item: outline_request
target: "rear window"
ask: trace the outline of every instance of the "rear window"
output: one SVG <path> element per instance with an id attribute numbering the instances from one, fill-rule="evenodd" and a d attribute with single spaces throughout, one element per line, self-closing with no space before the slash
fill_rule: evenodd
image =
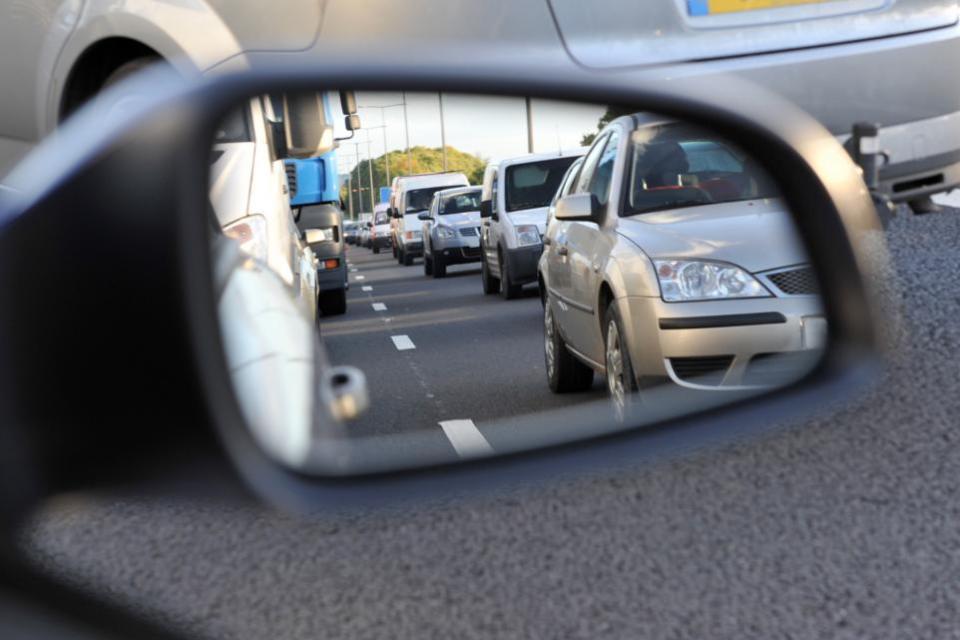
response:
<path id="1" fill-rule="evenodd" d="M 480 207 L 480 199 L 481 193 L 479 189 L 478 190 L 450 196 L 443 199 L 440 211 L 441 215 L 478 211 Z"/>
<path id="2" fill-rule="evenodd" d="M 567 170 L 578 157 L 565 157 L 509 166 L 506 170 L 505 175 L 506 188 L 505 193 L 505 204 L 508 212 L 549 206 Z"/>
<path id="3" fill-rule="evenodd" d="M 629 168 L 627 201 L 623 215 L 630 216 L 642 213 L 710 204 L 777 197 L 778 193 L 772 181 L 760 167 L 738 148 L 695 127 L 679 124 L 669 124 L 661 126 L 639 128 L 632 133 Z"/>

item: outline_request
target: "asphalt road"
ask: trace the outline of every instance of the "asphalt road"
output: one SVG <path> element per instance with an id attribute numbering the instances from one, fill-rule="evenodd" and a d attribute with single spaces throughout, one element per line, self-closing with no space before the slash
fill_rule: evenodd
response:
<path id="1" fill-rule="evenodd" d="M 445 278 L 425 277 L 421 259 L 411 266 L 400 266 L 388 250 L 377 255 L 364 248 L 349 247 L 350 282 L 348 314 L 322 319 L 322 336 L 333 364 L 358 366 L 367 376 L 371 409 L 349 425 L 349 433 L 357 438 L 418 431 L 431 435 L 420 445 L 448 450 L 450 457 L 457 455 L 449 435 L 441 427 L 441 422 L 471 421 L 453 428 L 479 432 L 489 442 L 496 437 L 485 428 L 485 422 L 606 397 L 602 377 L 595 376 L 593 391 L 559 396 L 550 392 L 546 380 L 543 351 L 543 314 L 535 286 L 525 287 L 523 298 L 507 301 L 498 296 L 482 294 L 478 263 L 451 266 Z"/>
<path id="2" fill-rule="evenodd" d="M 259 507 L 242 508 L 193 504 L 137 502 L 106 496 L 73 497 L 48 505 L 24 536 L 35 559 L 72 580 L 186 630 L 217 638 L 944 638 L 960 636 L 960 379 L 957 353 L 960 346 L 960 213 L 926 216 L 897 218 L 889 233 L 894 269 L 877 283 L 884 306 L 879 317 L 890 345 L 888 370 L 873 389 L 851 398 L 825 398 L 820 414 L 757 439 L 633 469 L 444 506 L 360 516 L 299 519 Z M 426 423 L 443 416 L 478 416 L 490 402 L 467 398 L 431 411 Z M 495 300 L 477 304 L 492 317 L 533 315 L 536 300 L 518 301 L 516 311 Z M 425 350 L 435 330 L 411 324 L 403 329 Z M 471 275 L 444 283 L 472 295 L 480 286 Z M 419 367 L 429 385 L 443 382 L 427 357 Z M 405 300 L 400 289 L 385 303 L 401 311 Z M 417 287 L 412 267 L 408 286 L 397 276 L 396 287 Z M 446 340 L 468 343 L 468 337 L 453 335 Z M 384 343 L 383 359 L 397 356 Z"/>

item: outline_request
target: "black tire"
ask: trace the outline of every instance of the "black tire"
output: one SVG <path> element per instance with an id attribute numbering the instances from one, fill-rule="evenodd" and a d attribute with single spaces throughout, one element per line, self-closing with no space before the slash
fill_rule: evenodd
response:
<path id="1" fill-rule="evenodd" d="M 380 252 L 380 248 L 378 245 L 374 245 L 372 250 L 374 254 L 379 254 Z"/>
<path id="2" fill-rule="evenodd" d="M 337 290 L 321 292 L 318 298 L 318 306 L 323 316 L 340 315 L 345 314 L 347 305 L 346 296 L 346 291 L 342 289 Z"/>
<path id="3" fill-rule="evenodd" d="M 483 293 L 489 295 L 496 294 L 499 290 L 499 280 L 491 275 L 490 273 L 485 254 L 481 257 L 481 274 Z"/>
<path id="4" fill-rule="evenodd" d="M 500 294 L 504 300 L 511 300 L 517 298 L 522 294 L 522 285 L 513 284 L 510 279 L 508 264 L 503 258 L 502 253 L 499 257 L 500 278 L 499 287 Z"/>
<path id="5" fill-rule="evenodd" d="M 618 418 L 622 420 L 639 401 L 637 394 L 638 387 L 623 329 L 623 324 L 614 300 L 608 304 L 604 318 L 605 374 L 608 392 L 612 398 Z M 611 357 L 612 348 L 611 341 L 614 328 L 618 342 L 617 349 L 619 353 L 619 366 L 616 366 L 617 357 Z M 615 388 L 618 382 L 624 392 L 620 395 Z"/>
<path id="6" fill-rule="evenodd" d="M 395 244 L 391 243 L 392 254 L 395 259 L 399 258 L 397 248 Z"/>
<path id="7" fill-rule="evenodd" d="M 593 369 L 581 362 L 567 350 L 565 343 L 561 336 L 553 315 L 551 303 L 548 299 L 544 305 L 544 348 L 545 366 L 549 388 L 555 393 L 566 393 L 584 391 L 592 386 L 594 373 Z"/>
<path id="8" fill-rule="evenodd" d="M 427 276 L 435 275 L 433 266 L 433 262 L 428 254 L 424 253 L 423 265 L 424 275 Z"/>
<path id="9" fill-rule="evenodd" d="M 443 256 L 439 254 L 434 257 L 432 270 L 434 278 L 444 278 L 446 275 L 446 268 L 447 266 Z"/>
<path id="10" fill-rule="evenodd" d="M 398 248 L 397 251 L 396 257 L 398 264 L 403 264 L 404 262 L 404 253 L 402 249 L 403 248 Z"/>
<path id="11" fill-rule="evenodd" d="M 412 265 L 414 261 L 414 257 L 404 251 L 402 259 L 402 263 L 404 266 L 408 266 Z"/>

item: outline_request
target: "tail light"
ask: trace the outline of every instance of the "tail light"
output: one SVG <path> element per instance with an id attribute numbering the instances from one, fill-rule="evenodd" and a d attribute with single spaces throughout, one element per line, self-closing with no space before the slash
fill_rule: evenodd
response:
<path id="1" fill-rule="evenodd" d="M 252 215 L 233 222 L 223 228 L 224 235 L 236 241 L 242 251 L 259 260 L 266 260 L 267 250 L 267 227 L 265 218 L 260 215 Z"/>
<path id="2" fill-rule="evenodd" d="M 335 258 L 331 258 L 329 259 L 325 259 L 320 261 L 318 267 L 319 270 L 325 270 L 334 269 L 338 267 L 340 263 L 339 259 Z"/>

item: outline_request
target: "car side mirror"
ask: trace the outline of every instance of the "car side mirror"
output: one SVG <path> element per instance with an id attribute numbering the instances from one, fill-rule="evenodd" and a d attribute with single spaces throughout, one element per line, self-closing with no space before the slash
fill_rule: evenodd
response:
<path id="1" fill-rule="evenodd" d="M 367 222 L 366 225 L 369 228 L 371 228 L 375 225 L 371 222 Z"/>
<path id="2" fill-rule="evenodd" d="M 588 193 L 569 194 L 558 201 L 554 213 L 554 217 L 559 220 L 593 222 L 599 224 L 600 220 L 601 207 L 595 195 Z"/>
<path id="3" fill-rule="evenodd" d="M 425 211 L 418 214 L 418 219 L 424 221 L 428 221 L 432 220 L 432 217 L 430 213 Z"/>
<path id="4" fill-rule="evenodd" d="M 480 218 L 488 218 L 492 217 L 492 200 L 483 200 L 480 204 Z"/>

